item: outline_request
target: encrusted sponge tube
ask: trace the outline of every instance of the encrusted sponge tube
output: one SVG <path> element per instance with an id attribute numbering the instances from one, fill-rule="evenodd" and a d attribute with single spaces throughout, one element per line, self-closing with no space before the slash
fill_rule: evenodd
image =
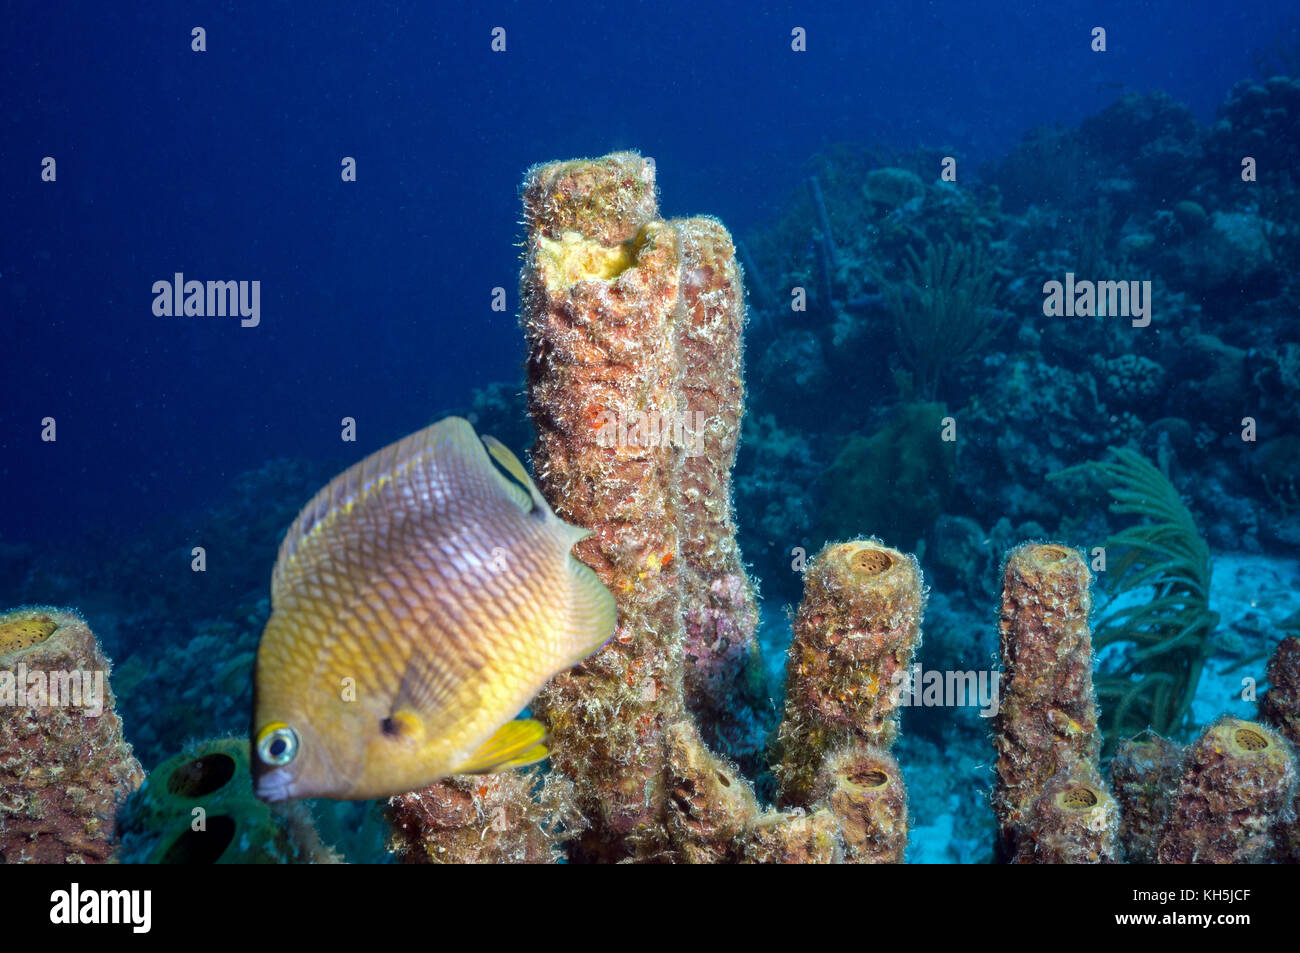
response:
<path id="1" fill-rule="evenodd" d="M 1080 553 L 1062 545 L 1029 543 L 1012 550 L 1005 565 L 999 627 L 1002 664 L 1001 705 L 993 723 L 997 776 L 992 800 L 999 829 L 997 857 L 1006 861 L 1018 855 L 1019 826 L 1051 778 L 1062 772 L 1074 772 L 1090 778 L 1097 775 L 1099 748 L 1092 680 L 1092 653 L 1088 616 L 1090 608 L 1090 573 Z"/>
<path id="2" fill-rule="evenodd" d="M 0 614 L 0 699 L 4 700 L 0 729 L 0 863 L 62 863 L 105 862 L 114 850 L 114 821 L 119 804 L 143 781 L 143 771 L 124 737 L 108 679 L 110 664 L 83 618 L 71 612 L 39 608 Z M 16 697 L 21 690 L 25 704 Z"/>
<path id="3" fill-rule="evenodd" d="M 796 620 L 787 662 L 787 692 L 784 718 L 777 735 L 782 758 L 775 769 L 783 806 L 810 806 L 815 781 L 828 755 L 852 743 L 888 750 L 897 736 L 899 695 L 919 639 L 924 597 L 921 573 L 915 559 L 872 539 L 827 545 L 807 567 L 803 597 Z"/>
<path id="4" fill-rule="evenodd" d="M 1288 636 L 1278 644 L 1269 662 L 1267 670 L 1270 687 L 1260 703 L 1260 719 L 1275 729 L 1290 742 L 1295 750 L 1300 754 L 1300 637 Z M 1278 823 L 1275 833 L 1276 846 L 1274 860 L 1279 863 L 1300 863 L 1300 784 L 1291 808 Z"/>
<path id="5" fill-rule="evenodd" d="M 838 818 L 845 862 L 902 864 L 907 842 L 907 794 L 897 762 L 891 755 L 880 749 L 854 743 L 827 758 L 815 784 L 813 798 L 824 805 Z"/>
<path id="6" fill-rule="evenodd" d="M 758 647 L 754 637 L 757 620 L 755 596 L 738 547 L 730 481 L 743 415 L 742 339 L 744 308 L 742 285 L 731 238 L 722 223 L 711 217 L 671 220 L 680 240 L 682 305 L 678 320 L 678 338 L 682 367 L 682 462 L 678 497 L 685 636 L 684 685 L 688 707 L 711 725 L 727 717 Z"/>
<path id="7" fill-rule="evenodd" d="M 1022 823 L 1015 862 L 1037 864 L 1082 864 L 1117 863 L 1119 806 L 1097 778 L 1072 772 L 1064 772 L 1047 782 L 1038 797 L 1032 802 Z"/>
<path id="8" fill-rule="evenodd" d="M 488 775 L 458 775 L 440 781 L 424 789 L 392 798 L 386 807 L 392 833 L 388 848 L 406 863 L 462 864 L 467 863 L 554 863 L 562 857 L 556 814 L 549 798 L 535 799 L 533 792 L 537 779 L 533 772 L 514 771 Z M 566 786 L 569 782 L 553 774 L 547 782 Z"/>
<path id="9" fill-rule="evenodd" d="M 1121 809 L 1120 839 L 1125 860 L 1130 863 L 1155 863 L 1159 839 L 1173 795 L 1180 779 L 1182 751 L 1178 745 L 1149 730 L 1121 743 L 1117 748 L 1110 767 L 1111 785 Z"/>
<path id="10" fill-rule="evenodd" d="M 1296 761 L 1288 743 L 1273 731 L 1256 723 L 1225 716 L 1208 728 L 1186 751 L 1182 777 L 1158 847 L 1158 862 L 1165 864 L 1261 863 L 1268 859 L 1274 846 L 1274 824 L 1290 804 L 1296 781 Z"/>
<path id="11" fill-rule="evenodd" d="M 680 271 L 677 232 L 656 217 L 653 163 L 633 153 L 618 153 L 598 159 L 545 164 L 530 170 L 523 189 L 527 233 L 521 282 L 523 323 L 528 344 L 529 410 L 538 434 L 532 460 L 539 485 L 562 519 L 594 530 L 573 552 L 600 576 L 619 604 L 618 628 L 612 642 L 577 667 L 554 678 L 533 703 L 537 714 L 551 727 L 553 765 L 573 781 L 578 808 L 593 826 L 577 847 L 581 859 L 621 860 L 635 844 L 634 856 L 650 857 L 664 850 L 666 730 L 682 715 L 682 632 L 676 559 L 679 549 L 674 500 L 680 462 L 675 448 L 645 432 L 649 414 L 675 414 L 682 376 L 675 343 Z"/>

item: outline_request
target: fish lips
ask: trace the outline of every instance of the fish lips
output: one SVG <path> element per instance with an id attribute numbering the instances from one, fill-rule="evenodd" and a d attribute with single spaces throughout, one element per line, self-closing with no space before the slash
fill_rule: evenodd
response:
<path id="1" fill-rule="evenodd" d="M 286 772 L 277 770 L 271 770 L 256 776 L 254 780 L 255 792 L 260 799 L 272 803 L 288 800 L 295 797 L 293 782 L 294 778 Z"/>

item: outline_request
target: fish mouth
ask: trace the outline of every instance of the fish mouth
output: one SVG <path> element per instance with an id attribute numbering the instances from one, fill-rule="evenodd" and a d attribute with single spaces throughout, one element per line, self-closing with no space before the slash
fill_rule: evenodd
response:
<path id="1" fill-rule="evenodd" d="M 280 802 L 290 799 L 294 796 L 292 778 L 279 774 L 267 774 L 256 779 L 255 786 L 255 793 L 261 799 L 270 803 Z"/>

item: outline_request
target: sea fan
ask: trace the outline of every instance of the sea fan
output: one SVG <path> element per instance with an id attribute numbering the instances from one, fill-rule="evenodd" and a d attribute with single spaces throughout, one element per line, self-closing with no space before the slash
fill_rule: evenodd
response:
<path id="1" fill-rule="evenodd" d="M 1177 732 L 1187 716 L 1205 662 L 1212 649 L 1210 637 L 1220 618 L 1208 607 L 1212 567 L 1208 547 L 1174 486 L 1160 470 L 1136 451 L 1110 447 L 1113 459 L 1076 466 L 1052 477 L 1080 470 L 1107 481 L 1112 513 L 1139 516 L 1142 521 L 1109 538 L 1106 544 L 1112 597 L 1149 588 L 1153 598 L 1113 609 L 1096 626 L 1093 645 L 1098 652 L 1111 644 L 1127 644 L 1128 651 L 1096 678 L 1096 690 L 1103 703 L 1103 724 L 1109 744 L 1149 727 L 1164 736 Z"/>

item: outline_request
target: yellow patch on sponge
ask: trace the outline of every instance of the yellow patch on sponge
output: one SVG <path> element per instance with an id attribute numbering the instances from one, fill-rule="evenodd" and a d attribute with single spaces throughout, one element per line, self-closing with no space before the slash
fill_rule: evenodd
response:
<path id="1" fill-rule="evenodd" d="M 555 292 L 568 288 L 582 280 L 597 280 L 612 281 L 635 264 L 637 249 L 645 233 L 644 228 L 635 239 L 610 247 L 584 237 L 576 231 L 565 231 L 558 240 L 538 236 L 539 248 L 538 259 L 548 291 Z"/>
<path id="2" fill-rule="evenodd" d="M 58 623 L 43 615 L 35 615 L 27 618 L 19 618 L 0 623 L 0 655 L 28 648 L 43 642 L 58 629 Z"/>

